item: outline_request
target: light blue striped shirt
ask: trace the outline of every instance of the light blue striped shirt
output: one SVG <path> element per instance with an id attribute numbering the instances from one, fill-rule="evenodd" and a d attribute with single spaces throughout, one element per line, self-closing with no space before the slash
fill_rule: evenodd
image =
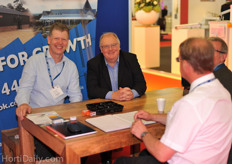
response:
<path id="1" fill-rule="evenodd" d="M 120 86 L 118 86 L 118 74 L 119 60 L 119 56 L 117 60 L 117 61 L 114 66 L 114 68 L 109 65 L 105 59 L 105 62 L 108 69 L 109 74 L 112 88 L 112 91 L 110 91 L 106 94 L 105 99 L 112 99 L 112 94 L 113 92 L 118 90 Z M 139 95 L 137 91 L 133 89 L 131 89 L 131 90 L 133 94 L 133 98 L 138 97 L 139 97 Z"/>

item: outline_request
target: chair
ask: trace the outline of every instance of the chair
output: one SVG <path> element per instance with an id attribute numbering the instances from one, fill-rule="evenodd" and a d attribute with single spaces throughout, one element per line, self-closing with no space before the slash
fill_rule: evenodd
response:
<path id="1" fill-rule="evenodd" d="M 232 146 L 229 153 L 229 155 L 228 159 L 227 164 L 232 164 Z"/>

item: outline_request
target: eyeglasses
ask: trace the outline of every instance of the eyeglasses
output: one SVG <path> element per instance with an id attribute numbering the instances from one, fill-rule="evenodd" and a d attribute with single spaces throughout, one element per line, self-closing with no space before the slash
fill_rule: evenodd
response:
<path id="1" fill-rule="evenodd" d="M 227 53 L 219 50 L 218 50 L 214 50 L 217 52 L 223 54 Z"/>
<path id="2" fill-rule="evenodd" d="M 176 59 L 176 62 L 180 62 L 180 58 L 178 56 Z"/>
<path id="3" fill-rule="evenodd" d="M 107 50 L 110 48 L 117 48 L 115 47 L 119 44 L 117 43 L 113 43 L 115 44 L 101 46 L 102 49 Z"/>

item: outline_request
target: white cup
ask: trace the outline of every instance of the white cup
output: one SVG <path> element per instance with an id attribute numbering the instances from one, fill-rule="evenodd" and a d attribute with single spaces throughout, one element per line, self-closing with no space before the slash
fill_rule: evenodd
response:
<path id="1" fill-rule="evenodd" d="M 157 98 L 157 102 L 158 110 L 159 113 L 164 113 L 165 102 L 166 102 L 165 98 Z"/>

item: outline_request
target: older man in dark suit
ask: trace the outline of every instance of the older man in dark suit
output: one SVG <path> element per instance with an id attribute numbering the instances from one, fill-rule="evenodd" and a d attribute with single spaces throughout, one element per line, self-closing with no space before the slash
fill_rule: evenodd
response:
<path id="1" fill-rule="evenodd" d="M 136 55 L 120 50 L 120 41 L 116 34 L 111 32 L 103 34 L 100 39 L 100 45 L 101 53 L 92 59 L 88 61 L 87 66 L 87 87 L 88 95 L 89 99 L 98 98 L 110 99 L 122 101 L 127 101 L 140 96 L 144 94 L 146 90 L 146 83 L 144 77 L 137 59 Z M 102 163 L 108 164 L 112 163 L 111 157 L 113 152 L 109 151 L 101 154 L 102 159 Z"/>
<path id="2" fill-rule="evenodd" d="M 213 72 L 215 76 L 230 93 L 230 94 L 232 98 L 232 73 L 224 63 L 228 55 L 228 49 L 227 45 L 224 40 L 218 37 L 211 37 L 208 39 L 213 45 L 215 50 L 214 55 L 214 70 Z"/>
<path id="3" fill-rule="evenodd" d="M 210 40 L 213 45 L 215 50 L 214 57 L 214 72 L 213 72 L 215 76 L 221 83 L 230 93 L 230 94 L 232 98 L 232 73 L 224 63 L 228 55 L 228 48 L 226 43 L 225 42 L 225 41 L 218 37 L 211 37 L 207 40 Z M 228 160 L 228 164 L 232 164 L 232 150 L 231 148 Z"/>
<path id="4" fill-rule="evenodd" d="M 87 66 L 87 85 L 88 95 L 90 99 L 95 98 L 101 98 L 118 100 L 123 101 L 130 100 L 136 97 L 138 97 L 144 94 L 146 90 L 146 83 L 144 77 L 137 59 L 136 55 L 120 50 L 120 42 L 116 34 L 110 32 L 102 35 L 100 39 L 100 45 L 101 53 L 92 59 L 88 61 Z"/>

